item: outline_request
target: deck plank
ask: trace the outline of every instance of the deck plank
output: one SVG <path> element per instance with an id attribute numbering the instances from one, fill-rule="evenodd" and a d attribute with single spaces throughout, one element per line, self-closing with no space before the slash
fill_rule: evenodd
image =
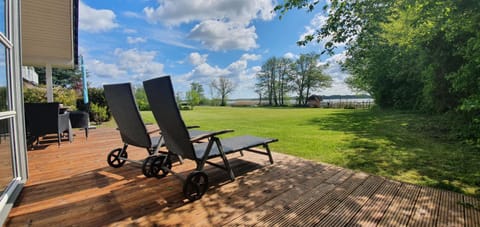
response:
<path id="1" fill-rule="evenodd" d="M 426 187 L 422 187 L 415 206 L 414 210 L 414 214 L 409 223 L 410 225 L 415 226 L 433 226 L 437 224 L 439 201 L 437 198 L 441 195 L 439 190 L 435 190 L 431 188 Z"/>
<path id="2" fill-rule="evenodd" d="M 63 142 L 60 147 L 55 143 L 40 145 L 38 150 L 28 151 L 29 167 L 29 178 L 5 225 L 10 226 L 151 226 L 159 225 L 242 226 L 303 226 L 308 225 L 331 226 L 437 226 L 480 226 L 480 203 L 478 199 L 452 192 L 406 184 L 359 172 L 278 153 L 273 154 L 275 164 L 270 165 L 267 157 L 246 152 L 243 157 L 238 154 L 229 155 L 237 179 L 232 183 L 225 172 L 213 167 L 206 168 L 211 187 L 200 201 L 187 202 L 182 193 L 182 183 L 171 175 L 162 179 L 146 178 L 136 164 L 130 163 L 120 168 L 109 167 L 105 159 L 110 150 L 122 146 L 118 131 L 107 128 L 99 128 L 91 131 L 87 141 L 82 131 L 78 131 L 73 143 Z M 174 170 L 184 177 L 195 169 L 195 163 L 187 160 L 184 164 L 174 164 Z M 129 157 L 137 160 L 145 158 L 147 153 L 144 149 L 129 147 Z M 213 162 L 222 163 L 220 157 Z"/>
<path id="3" fill-rule="evenodd" d="M 292 215 L 291 211 L 301 210 L 303 208 L 310 205 L 323 195 L 335 188 L 335 185 L 326 183 L 317 184 L 332 176 L 337 172 L 330 169 L 320 172 L 312 182 L 318 182 L 314 188 L 306 187 L 301 187 L 294 185 L 277 197 L 269 201 L 264 204 L 249 211 L 244 215 L 237 218 L 231 222 L 227 222 L 223 224 L 242 225 L 273 225 L 278 217 L 285 217 Z"/>
<path id="4" fill-rule="evenodd" d="M 462 195 L 453 192 L 441 190 L 440 195 L 441 193 L 440 201 L 440 205 L 439 217 L 437 225 L 442 226 L 464 226 L 464 215 L 465 215 L 463 207 L 463 199 Z"/>
<path id="5" fill-rule="evenodd" d="M 379 224 L 381 226 L 404 226 L 408 225 L 408 223 L 413 212 L 417 198 L 421 188 L 419 186 L 403 183 L 400 188 L 398 192 L 393 200 Z"/>
<path id="6" fill-rule="evenodd" d="M 294 226 L 303 225 L 307 226 L 316 224 L 324 218 L 334 209 L 353 191 L 367 179 L 368 175 L 361 173 L 351 173 L 349 178 L 345 179 L 341 184 L 335 185 L 335 188 L 319 198 L 313 201 L 309 204 L 305 204 L 305 205 L 302 209 L 296 210 L 291 211 L 289 216 L 284 217 L 275 219 L 275 224 L 282 226 Z"/>
<path id="7" fill-rule="evenodd" d="M 385 181 L 382 177 L 371 176 L 366 180 L 354 191 L 333 210 L 329 214 L 326 218 L 322 219 L 319 223 L 316 223 L 316 225 L 321 226 L 343 226 L 347 224 L 358 212 L 361 208 L 370 198 L 381 184 Z"/>
<path id="8" fill-rule="evenodd" d="M 465 196 L 464 195 L 465 215 L 466 226 L 480 226 L 480 201 L 477 199 L 471 197 Z"/>
<path id="9" fill-rule="evenodd" d="M 360 226 L 376 226 L 382 219 L 386 211 L 392 202 L 399 189 L 400 189 L 401 183 L 389 180 L 385 180 L 383 183 L 375 192 L 370 198 L 350 221 L 346 226 L 353 226 L 357 225 Z"/>

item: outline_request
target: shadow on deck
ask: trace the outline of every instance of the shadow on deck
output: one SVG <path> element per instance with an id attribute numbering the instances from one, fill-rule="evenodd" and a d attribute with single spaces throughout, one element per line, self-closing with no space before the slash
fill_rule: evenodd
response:
<path id="1" fill-rule="evenodd" d="M 84 226 L 117 225 L 149 226 L 158 225 L 271 225 L 310 225 L 331 226 L 350 225 L 369 226 L 376 225 L 387 226 L 410 225 L 480 226 L 480 202 L 476 199 L 452 192 L 411 185 L 345 169 L 281 154 L 274 153 L 275 164 L 270 165 L 266 157 L 246 152 L 246 156 L 232 155 L 230 159 L 237 178 L 232 183 L 225 172 L 215 168 L 206 168 L 211 187 L 201 200 L 190 203 L 183 197 L 181 181 L 170 175 L 163 179 L 147 178 L 143 176 L 140 167 L 132 163 L 117 169 L 108 166 L 106 158 L 109 151 L 122 145 L 117 131 L 107 128 L 101 128 L 91 131 L 88 142 L 79 131 L 73 143 L 64 143 L 59 147 L 55 144 L 39 150 L 29 151 L 29 180 L 7 220 L 6 225 L 19 226 L 79 225 Z M 175 164 L 173 169 L 185 175 L 194 170 L 194 163 L 188 161 L 183 165 Z M 129 158 L 140 159 L 146 157 L 147 151 L 131 147 L 129 151 Z"/>

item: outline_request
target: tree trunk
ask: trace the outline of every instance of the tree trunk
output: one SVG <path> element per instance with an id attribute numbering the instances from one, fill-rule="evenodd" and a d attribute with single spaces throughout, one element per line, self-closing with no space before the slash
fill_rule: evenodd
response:
<path id="1" fill-rule="evenodd" d="M 303 105 L 306 105 L 307 103 L 310 91 L 310 86 L 307 86 L 306 96 L 305 96 Z"/>
<path id="2" fill-rule="evenodd" d="M 223 94 L 221 97 L 221 106 L 226 106 L 225 97 Z"/>

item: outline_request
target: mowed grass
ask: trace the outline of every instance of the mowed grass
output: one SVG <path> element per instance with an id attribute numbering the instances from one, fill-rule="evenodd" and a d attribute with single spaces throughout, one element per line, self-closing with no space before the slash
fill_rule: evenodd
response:
<path id="1" fill-rule="evenodd" d="M 279 142 L 270 145 L 273 151 L 289 154 L 308 159 L 332 164 L 355 170 L 366 172 L 396 180 L 455 191 L 479 197 L 480 193 L 480 152 L 459 142 L 448 140 L 442 131 L 435 127 L 436 122 L 427 116 L 411 113 L 375 111 L 371 110 L 320 109 L 300 108 L 251 108 L 217 107 L 195 107 L 194 111 L 181 111 L 182 115 L 187 125 L 199 125 L 204 130 L 235 129 L 228 136 L 248 134 L 266 137 L 278 138 Z M 155 122 L 151 112 L 141 112 L 145 122 Z"/>

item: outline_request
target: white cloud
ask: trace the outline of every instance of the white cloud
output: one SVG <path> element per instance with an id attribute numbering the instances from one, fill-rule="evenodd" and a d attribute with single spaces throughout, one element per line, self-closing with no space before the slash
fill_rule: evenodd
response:
<path id="1" fill-rule="evenodd" d="M 273 19 L 274 15 L 272 11 L 277 1 L 267 0 L 218 0 L 214 1 L 208 0 L 197 0 L 193 1 L 189 0 L 159 0 L 159 6 L 155 8 L 153 7 L 148 7 L 144 8 L 144 12 L 148 20 L 153 23 L 160 22 L 167 25 L 178 25 L 184 23 L 214 19 L 231 21 L 244 24 L 248 24 L 251 20 L 256 19 L 269 20 Z"/>
<path id="2" fill-rule="evenodd" d="M 253 69 L 252 70 L 256 72 L 260 72 L 261 70 L 261 66 L 255 66 L 251 68 Z"/>
<path id="3" fill-rule="evenodd" d="M 196 65 L 200 65 L 206 63 L 208 55 L 209 54 L 205 54 L 201 55 L 197 52 L 194 52 L 189 55 L 189 60 L 191 64 Z"/>
<path id="4" fill-rule="evenodd" d="M 136 18 L 143 19 L 144 17 L 143 15 L 135 12 L 129 11 L 127 11 L 122 14 L 126 17 L 132 18 Z"/>
<path id="5" fill-rule="evenodd" d="M 320 13 L 318 15 L 317 13 L 311 21 L 310 20 L 310 25 L 315 28 L 317 28 L 321 27 L 327 23 L 328 17 Z"/>
<path id="6" fill-rule="evenodd" d="M 342 53 L 334 55 L 324 61 L 319 63 L 320 65 L 324 65 L 327 67 L 322 71 L 326 74 L 331 76 L 334 81 L 343 82 L 349 75 L 348 73 L 342 70 L 341 64 L 345 59 L 345 55 L 343 51 Z"/>
<path id="7" fill-rule="evenodd" d="M 304 33 L 300 35 L 299 40 L 303 40 L 307 35 L 313 35 L 317 29 L 321 28 L 322 26 L 326 24 L 328 17 L 322 14 L 323 13 L 319 13 L 314 16 L 314 18 L 310 21 L 309 25 L 305 26 L 305 31 Z"/>
<path id="8" fill-rule="evenodd" d="M 127 42 L 130 44 L 141 43 L 145 43 L 147 40 L 145 38 L 141 37 L 129 37 L 131 36 L 127 37 Z"/>
<path id="9" fill-rule="evenodd" d="M 233 62 L 224 68 L 217 66 L 213 66 L 208 63 L 207 55 L 201 55 L 195 52 L 189 55 L 189 61 L 195 65 L 194 69 L 188 73 L 183 75 L 174 77 L 179 91 L 185 92 L 188 89 L 191 82 L 196 82 L 202 84 L 206 90 L 209 84 L 220 76 L 230 79 L 236 86 L 235 90 L 239 92 L 235 94 L 243 98 L 246 90 L 247 95 L 252 90 L 255 84 L 255 76 L 257 72 L 261 70 L 261 66 L 255 66 L 249 67 L 249 61 L 255 61 L 261 59 L 260 55 L 244 53 L 238 60 Z"/>
<path id="10" fill-rule="evenodd" d="M 209 78 L 214 77 L 224 76 L 230 73 L 229 72 L 227 69 L 224 69 L 220 68 L 217 66 L 212 66 L 206 63 L 204 63 L 199 65 L 192 71 L 194 72 L 194 76 L 209 77 Z"/>
<path id="11" fill-rule="evenodd" d="M 314 35 L 316 31 L 317 30 L 324 26 L 327 22 L 328 17 L 326 16 L 322 13 L 317 13 L 314 17 L 305 28 L 305 32 L 299 36 L 299 41 L 304 39 L 306 35 Z M 331 41 L 333 37 L 329 36 L 321 40 L 321 42 L 317 44 L 317 42 L 311 42 L 311 44 L 316 45 L 324 46 L 326 42 Z M 338 47 L 344 46 L 347 44 L 345 43 L 336 43 L 334 44 Z"/>
<path id="12" fill-rule="evenodd" d="M 342 52 L 334 55 L 330 57 L 324 61 L 319 63 L 321 65 L 326 65 L 326 68 L 322 71 L 326 74 L 331 76 L 333 80 L 332 87 L 330 88 L 323 89 L 321 92 L 322 95 L 349 95 L 355 93 L 350 89 L 348 87 L 344 82 L 346 78 L 351 75 L 347 72 L 342 70 L 341 63 L 345 61 L 346 57 L 346 51 Z"/>
<path id="13" fill-rule="evenodd" d="M 87 5 L 80 1 L 79 4 L 79 29 L 88 32 L 94 33 L 105 32 L 115 28 L 119 26 L 115 21 L 116 15 L 112 10 L 104 9 L 95 9 Z"/>
<path id="14" fill-rule="evenodd" d="M 188 35 L 183 32 L 179 30 L 171 29 L 151 29 L 147 31 L 149 35 L 149 40 L 155 40 L 155 41 L 175 46 L 190 49 L 199 49 L 195 46 L 191 45 L 187 43 L 185 43 L 185 37 Z"/>
<path id="15" fill-rule="evenodd" d="M 168 26 L 176 26 L 189 23 L 194 23 L 194 27 L 191 31 L 188 37 L 201 43 L 207 48 L 211 50 L 219 51 L 235 49 L 244 50 L 248 50 L 259 47 L 256 42 L 257 36 L 254 26 L 251 25 L 252 20 L 270 20 L 274 18 L 273 9 L 277 2 L 273 0 L 218 0 L 214 1 L 208 0 L 158 0 L 159 7 L 148 7 L 144 8 L 144 12 L 145 16 L 149 22 L 154 23 L 160 22 Z"/>
<path id="16" fill-rule="evenodd" d="M 206 20 L 196 25 L 191 31 L 189 38 L 200 41 L 204 46 L 211 50 L 217 51 L 222 50 L 229 50 L 233 49 L 248 50 L 258 47 L 256 40 L 258 36 L 255 31 L 255 26 L 246 27 L 242 25 L 236 23 L 216 21 L 217 20 Z"/>
<path id="17" fill-rule="evenodd" d="M 160 63 L 155 61 L 156 53 L 155 51 L 140 51 L 136 49 L 123 50 L 123 49 L 118 48 L 113 52 L 117 59 L 117 64 L 120 69 L 127 70 L 131 73 L 133 78 L 137 80 L 142 80 L 154 77 L 155 76 L 159 76 L 163 74 L 164 65 Z"/>
<path id="18" fill-rule="evenodd" d="M 85 63 L 88 65 L 88 71 L 94 75 L 104 78 L 118 78 L 127 75 L 127 71 L 119 68 L 116 64 L 108 64 L 96 59 L 93 60 Z"/>
<path id="19" fill-rule="evenodd" d="M 241 60 L 248 60 L 255 61 L 260 59 L 261 57 L 261 55 L 251 54 L 244 54 L 241 56 Z"/>
<path id="20" fill-rule="evenodd" d="M 243 60 L 239 60 L 235 62 L 234 62 L 229 65 L 227 69 L 231 72 L 234 73 L 241 73 L 246 69 L 248 65 L 247 61 Z"/>
<path id="21" fill-rule="evenodd" d="M 248 61 L 255 61 L 260 59 L 261 57 L 260 55 L 250 54 L 243 54 L 240 58 L 240 59 L 230 64 L 227 68 L 232 74 L 236 74 L 240 76 L 246 73 L 246 70 L 248 70 L 247 65 L 248 67 Z"/>
<path id="22" fill-rule="evenodd" d="M 116 48 L 112 56 L 104 55 L 107 60 L 101 60 L 95 59 L 91 60 L 87 59 L 85 63 L 86 67 L 91 75 L 94 75 L 88 80 L 95 86 L 100 86 L 106 83 L 127 82 L 131 82 L 134 84 L 139 84 L 144 80 L 163 75 L 164 65 L 155 60 L 156 52 L 152 51 L 140 51 L 136 49 L 125 49 Z"/>
<path id="23" fill-rule="evenodd" d="M 294 59 L 298 59 L 299 57 L 299 56 L 290 52 L 286 52 L 288 53 L 285 53 L 283 57 L 294 60 Z"/>

